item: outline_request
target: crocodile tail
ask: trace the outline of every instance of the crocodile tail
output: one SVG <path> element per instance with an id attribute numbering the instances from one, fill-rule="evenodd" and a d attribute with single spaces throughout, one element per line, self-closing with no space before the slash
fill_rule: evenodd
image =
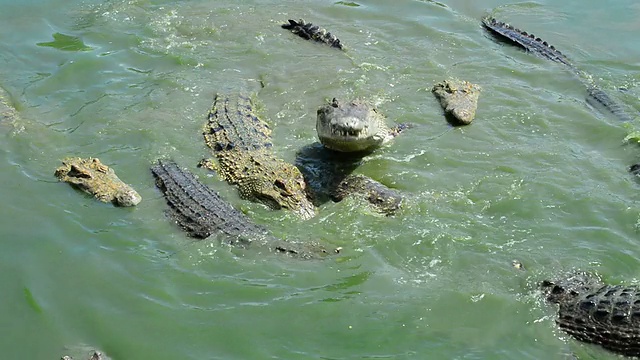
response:
<path id="1" fill-rule="evenodd" d="M 289 19 L 287 24 L 280 25 L 285 29 L 291 30 L 295 34 L 307 40 L 312 40 L 324 43 L 334 48 L 343 49 L 341 42 L 337 37 L 324 29 L 311 23 L 308 23 L 301 19 L 297 21 Z"/>
<path id="2" fill-rule="evenodd" d="M 558 62 L 573 68 L 573 66 L 567 57 L 554 47 L 538 37 L 514 27 L 504 22 L 499 21 L 492 17 L 486 17 L 482 19 L 483 26 L 493 33 L 499 35 L 531 52 L 538 54 L 540 56 L 553 61 Z"/>
<path id="3" fill-rule="evenodd" d="M 629 122 L 633 120 L 631 116 L 626 112 L 624 106 L 619 103 L 602 90 L 597 87 L 593 86 L 589 86 L 587 89 L 587 95 L 586 99 L 589 104 L 596 108 L 601 106 L 610 112 L 622 121 Z"/>

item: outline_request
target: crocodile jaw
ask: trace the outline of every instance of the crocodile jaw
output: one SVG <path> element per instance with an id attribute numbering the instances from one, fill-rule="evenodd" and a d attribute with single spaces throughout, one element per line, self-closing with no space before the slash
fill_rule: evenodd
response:
<path id="1" fill-rule="evenodd" d="M 374 107 L 366 102 L 359 100 L 355 100 L 348 102 L 341 102 L 334 98 L 330 103 L 319 108 L 317 112 L 316 130 L 321 143 L 330 149 L 343 152 L 352 152 L 369 151 L 374 149 L 379 146 L 388 139 L 389 131 L 385 124 L 384 116 L 377 112 Z"/>
<path id="2" fill-rule="evenodd" d="M 331 149 L 339 151 L 363 151 L 380 145 L 384 137 L 377 135 L 381 132 L 375 125 L 355 117 L 332 118 L 329 124 L 319 123 L 317 131 L 320 140 L 322 144 Z"/>

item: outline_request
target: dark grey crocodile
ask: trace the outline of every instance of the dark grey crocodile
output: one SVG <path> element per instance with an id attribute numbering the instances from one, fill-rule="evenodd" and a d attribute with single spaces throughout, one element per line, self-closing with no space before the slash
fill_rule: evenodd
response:
<path id="1" fill-rule="evenodd" d="M 171 218 L 193 238 L 203 239 L 216 234 L 221 235 L 228 244 L 241 247 L 262 247 L 274 252 L 287 254 L 292 256 L 306 259 L 321 258 L 330 253 L 317 243 L 310 241 L 285 241 L 270 235 L 267 229 L 254 223 L 241 212 L 234 208 L 217 193 L 202 183 L 189 171 L 181 169 L 175 162 L 168 160 L 159 160 L 157 164 L 151 167 L 157 186 L 162 192 L 170 208 L 168 212 Z"/>
<path id="2" fill-rule="evenodd" d="M 343 50 L 343 46 L 338 38 L 327 31 L 325 29 L 307 22 L 301 19 L 297 21 L 289 19 L 287 24 L 280 25 L 285 29 L 287 29 L 295 34 L 307 40 L 312 40 L 323 43 L 335 48 Z"/>
<path id="3" fill-rule="evenodd" d="M 217 163 L 210 160 L 202 160 L 200 165 L 215 171 L 230 184 L 236 185 L 241 196 L 252 201 L 263 203 L 273 209 L 288 208 L 305 220 L 315 215 L 315 208 L 307 197 L 306 187 L 303 176 L 295 166 L 277 157 L 273 151 L 269 126 L 256 115 L 250 98 L 240 94 L 217 94 L 203 131 L 205 142 L 217 159 Z"/>
<path id="4" fill-rule="evenodd" d="M 61 357 L 60 360 L 71 360 L 75 359 L 90 360 L 111 360 L 111 358 L 107 356 L 101 351 L 97 350 L 93 347 L 83 344 L 71 346 L 69 347 L 65 347 L 65 352 L 67 355 Z"/>
<path id="5" fill-rule="evenodd" d="M 520 46 L 526 50 L 546 59 L 553 61 L 558 62 L 573 68 L 572 64 L 567 57 L 554 47 L 538 37 L 516 28 L 506 23 L 499 21 L 491 17 L 487 17 L 482 20 L 483 25 L 488 29 L 494 33 L 500 35 L 505 39 L 515 44 Z"/>
<path id="6" fill-rule="evenodd" d="M 330 149 L 341 152 L 370 152 L 385 144 L 407 127 L 407 124 L 400 124 L 393 128 L 389 128 L 386 124 L 386 117 L 368 102 L 358 99 L 347 102 L 342 102 L 334 98 L 331 102 L 320 107 L 317 111 L 316 129 L 318 138 L 323 145 Z"/>
<path id="7" fill-rule="evenodd" d="M 628 356 L 640 356 L 640 286 L 634 285 L 612 285 L 606 284 L 597 276 L 583 272 L 577 272 L 557 280 L 545 280 L 540 284 L 548 302 L 558 304 L 558 317 L 556 322 L 561 329 L 580 341 L 596 344 L 616 353 Z"/>
<path id="8" fill-rule="evenodd" d="M 587 85 L 587 95 L 586 99 L 589 104 L 595 108 L 603 108 L 610 112 L 619 119 L 625 122 L 629 122 L 633 120 L 631 116 L 625 109 L 622 105 L 610 97 L 607 93 L 593 85 Z"/>
<path id="9" fill-rule="evenodd" d="M 576 75 L 585 86 L 587 91 L 586 99 L 589 104 L 599 110 L 604 109 L 611 113 L 622 121 L 629 121 L 633 119 L 625 110 L 624 107 L 595 85 L 591 79 L 591 76 L 576 68 L 566 56 L 554 47 L 538 37 L 516 28 L 506 23 L 499 21 L 492 17 L 485 17 L 482 21 L 485 28 L 504 39 L 523 48 L 527 51 L 549 60 L 563 64 Z"/>

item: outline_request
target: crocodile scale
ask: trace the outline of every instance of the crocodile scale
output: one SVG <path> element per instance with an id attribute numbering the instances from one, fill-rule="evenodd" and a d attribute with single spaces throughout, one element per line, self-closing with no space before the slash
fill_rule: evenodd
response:
<path id="1" fill-rule="evenodd" d="M 561 329 L 580 341 L 597 344 L 608 350 L 627 356 L 640 356 L 640 287 L 631 285 L 613 285 L 605 284 L 595 277 L 587 274 L 581 274 L 555 282 L 547 281 L 542 282 L 542 288 L 547 294 L 547 300 L 558 305 L 558 317 L 556 321 Z"/>
<path id="2" fill-rule="evenodd" d="M 217 94 L 203 130 L 205 142 L 217 159 L 217 164 L 209 160 L 204 160 L 199 164 L 215 171 L 227 182 L 238 187 L 238 191 L 243 198 L 262 203 L 273 209 L 287 208 L 306 220 L 315 215 L 315 209 L 307 196 L 305 180 L 297 167 L 277 157 L 273 152 L 270 127 L 256 115 L 250 98 L 240 94 Z"/>
<path id="3" fill-rule="evenodd" d="M 587 80 L 581 79 L 587 90 L 586 101 L 595 108 L 601 108 L 605 109 L 622 121 L 629 121 L 633 118 L 625 111 L 624 106 L 615 101 L 614 99 L 601 89 L 595 86 L 590 76 L 582 71 L 577 69 L 566 56 L 554 47 L 538 37 L 514 27 L 504 22 L 498 21 L 494 18 L 490 17 L 485 17 L 482 21 L 485 28 L 507 40 L 522 47 L 527 51 L 549 60 L 563 64 L 570 70 L 580 78 L 586 78 Z"/>

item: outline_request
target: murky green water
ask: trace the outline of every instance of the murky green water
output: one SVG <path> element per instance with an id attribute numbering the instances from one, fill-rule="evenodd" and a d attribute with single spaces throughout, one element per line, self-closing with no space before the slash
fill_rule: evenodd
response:
<path id="1" fill-rule="evenodd" d="M 640 160 L 640 149 L 622 143 L 628 131 L 617 119 L 602 115 L 586 105 L 584 87 L 565 68 L 495 41 L 480 26 L 480 18 L 489 12 L 551 42 L 636 114 L 640 106 L 640 7 L 636 1 L 549 1 L 510 3 L 503 1 L 356 1 L 358 7 L 327 1 L 121 1 L 0 1 L 0 84 L 21 117 L 12 124 L 0 124 L 0 194 L 3 204 L 0 211 L 1 358 L 14 359 L 57 359 L 66 347 L 87 344 L 100 348 L 115 359 L 561 359 L 573 352 L 581 359 L 615 359 L 605 351 L 569 340 L 553 324 L 553 308 L 542 303 L 533 291 L 533 283 L 558 271 L 575 268 L 596 271 L 612 282 L 638 282 L 639 182 L 626 173 L 627 166 Z M 408 194 L 406 206 L 397 217 L 381 218 L 356 201 L 323 205 L 319 216 L 307 222 L 240 200 L 234 189 L 194 166 L 207 152 L 199 132 L 215 91 L 238 89 L 257 91 L 263 117 L 273 125 L 277 153 L 292 162 L 298 149 L 315 141 L 315 111 L 327 98 L 372 97 L 391 121 L 417 123 L 390 146 L 372 155 L 358 171 Z M 194 243 L 164 217 L 165 204 L 148 169 L 158 157 L 171 157 L 194 172 L 238 207 L 279 236 L 310 238 L 344 248 L 344 257 L 313 263 L 231 250 L 210 241 Z M 113 208 L 57 182 L 52 173 L 64 156 L 97 156 L 140 192 L 145 200 L 135 209 Z M 429 87 L 447 77 L 459 77 L 483 86 L 477 117 L 472 126 L 450 130 Z M 278 27 L 285 19 L 301 17 L 330 29 L 349 48 L 346 53 L 301 40 Z M 527 272 L 514 271 L 509 263 L 517 257 L 527 266 Z"/>

